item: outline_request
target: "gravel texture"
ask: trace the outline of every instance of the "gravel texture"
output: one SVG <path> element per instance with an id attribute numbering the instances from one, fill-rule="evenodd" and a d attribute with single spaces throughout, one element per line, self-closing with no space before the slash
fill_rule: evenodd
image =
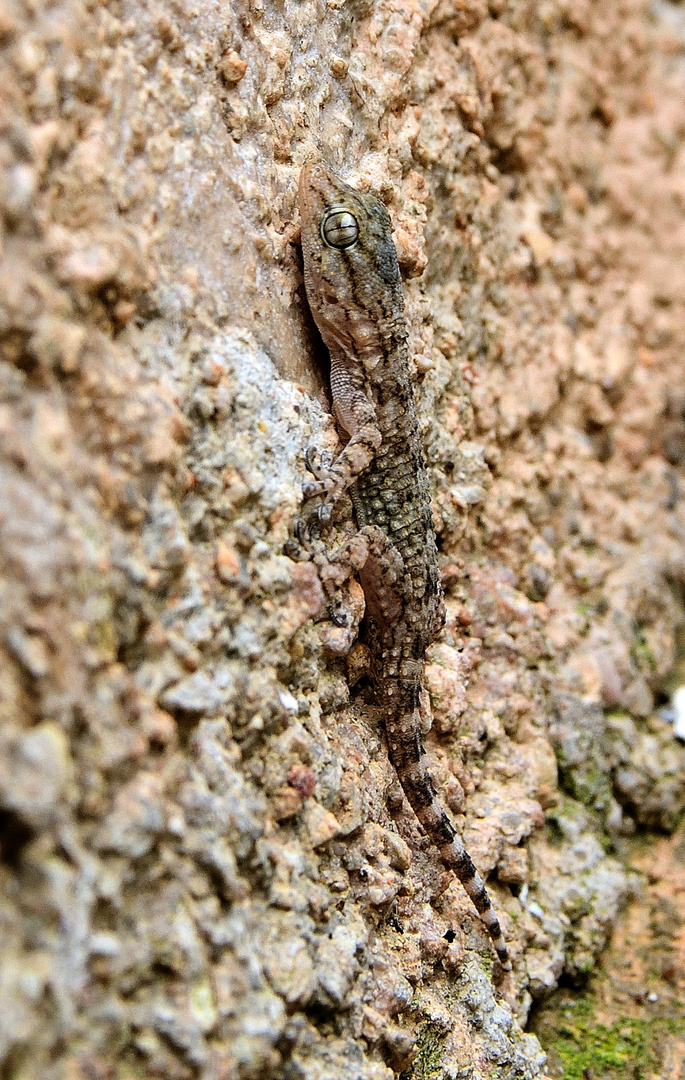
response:
<path id="1" fill-rule="evenodd" d="M 546 1059 L 535 1036 L 523 1032 L 532 1003 L 591 972 L 645 870 L 630 868 L 625 841 L 638 829 L 672 830 L 685 808 L 685 748 L 659 710 L 685 675 L 685 516 L 682 495 L 685 454 L 685 20 L 678 4 L 573 0 L 236 1 L 0 0 L 0 1070 L 4 1080 L 191 1080 L 543 1079 Z M 468 900 L 423 839 L 387 761 L 380 716 L 367 692 L 365 647 L 355 641 L 364 599 L 354 580 L 340 589 L 350 628 L 330 617 L 315 566 L 283 554 L 301 503 L 305 448 L 336 449 L 325 387 L 325 357 L 305 304 L 297 239 L 296 179 L 307 154 L 323 151 L 331 164 L 388 201 L 402 268 L 448 610 L 446 629 L 430 651 L 424 699 L 426 740 L 434 777 L 501 911 L 516 970 L 503 978 Z M 350 532 L 350 506 L 342 506 L 329 532 L 332 543 Z"/>

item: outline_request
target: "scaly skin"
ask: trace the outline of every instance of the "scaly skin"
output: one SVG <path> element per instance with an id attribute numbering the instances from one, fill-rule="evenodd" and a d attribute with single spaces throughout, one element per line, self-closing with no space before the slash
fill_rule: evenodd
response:
<path id="1" fill-rule="evenodd" d="M 322 521 L 328 520 L 333 506 L 349 488 L 360 529 L 368 544 L 368 556 L 360 574 L 370 622 L 369 640 L 374 643 L 374 683 L 385 718 L 389 754 L 404 791 L 422 826 L 467 891 L 487 928 L 504 968 L 510 968 L 506 945 L 485 886 L 440 802 L 424 762 L 420 731 L 419 698 L 425 650 L 444 624 L 444 609 L 425 460 L 419 436 L 408 353 L 401 280 L 387 210 L 375 196 L 354 191 L 319 160 L 303 166 L 300 181 L 300 203 L 306 295 L 314 318 L 331 357 L 331 386 L 335 417 L 350 441 L 326 473 L 304 487 Z M 345 247 L 333 246 L 322 236 L 332 207 L 348 213 L 343 223 L 359 232 L 353 243 L 345 236 Z"/>

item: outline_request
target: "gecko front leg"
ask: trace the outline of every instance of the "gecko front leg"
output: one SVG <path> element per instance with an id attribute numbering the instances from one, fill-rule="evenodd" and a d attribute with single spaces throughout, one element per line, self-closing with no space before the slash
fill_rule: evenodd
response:
<path id="1" fill-rule="evenodd" d="M 303 491 L 305 498 L 321 497 L 314 511 L 321 522 L 328 522 L 336 504 L 355 479 L 370 465 L 381 444 L 382 439 L 375 408 L 364 391 L 364 377 L 359 365 L 342 357 L 331 356 L 331 385 L 333 396 L 334 412 L 340 426 L 348 436 L 349 440 L 339 455 L 326 470 L 319 465 L 315 480 L 304 482 Z"/>

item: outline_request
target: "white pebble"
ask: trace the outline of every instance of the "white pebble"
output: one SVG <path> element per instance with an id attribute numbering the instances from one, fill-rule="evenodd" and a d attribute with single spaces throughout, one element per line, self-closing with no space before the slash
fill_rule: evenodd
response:
<path id="1" fill-rule="evenodd" d="M 290 712 L 298 713 L 299 707 L 297 700 L 293 695 L 286 691 L 279 691 L 279 696 L 282 707 Z"/>
<path id="2" fill-rule="evenodd" d="M 114 934 L 103 931 L 91 935 L 90 942 L 90 950 L 92 954 L 107 957 L 114 957 L 120 952 L 120 942 Z"/>
<path id="3" fill-rule="evenodd" d="M 672 703 L 674 714 L 674 735 L 685 742 L 685 686 L 679 686 L 675 691 L 672 698 Z"/>

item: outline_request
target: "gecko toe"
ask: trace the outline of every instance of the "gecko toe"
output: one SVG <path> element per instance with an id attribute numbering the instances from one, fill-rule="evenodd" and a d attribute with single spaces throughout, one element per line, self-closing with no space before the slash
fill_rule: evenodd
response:
<path id="1" fill-rule="evenodd" d="M 332 464 L 332 455 L 327 451 L 319 451 L 315 446 L 309 446 L 305 452 L 305 463 L 307 468 L 318 481 L 324 479 Z"/>
<path id="2" fill-rule="evenodd" d="M 298 517 L 295 521 L 293 526 L 294 540 L 300 547 L 306 547 L 308 539 L 308 523 L 304 517 Z"/>
<path id="3" fill-rule="evenodd" d="M 305 451 L 304 457 L 305 459 L 305 464 L 308 470 L 316 477 L 317 471 L 317 466 L 318 450 L 313 446 L 308 446 Z"/>
<path id="4" fill-rule="evenodd" d="M 320 481 L 314 480 L 306 480 L 302 486 L 302 492 L 305 499 L 307 499 L 318 496 L 324 493 L 324 486 Z"/>
<path id="5" fill-rule="evenodd" d="M 338 600 L 336 604 L 332 605 L 329 613 L 331 621 L 334 625 L 339 627 L 344 628 L 350 625 L 350 616 L 343 606 L 341 601 Z"/>
<path id="6" fill-rule="evenodd" d="M 300 519 L 294 523 L 294 531 L 296 535 L 287 539 L 283 546 L 283 554 L 294 561 L 299 562 L 309 561 L 311 557 L 304 547 L 297 533 L 298 526 Z"/>
<path id="7" fill-rule="evenodd" d="M 295 520 L 293 530 L 295 539 L 302 547 L 308 551 L 314 543 L 320 539 L 319 520 L 316 506 L 302 515 Z"/>

